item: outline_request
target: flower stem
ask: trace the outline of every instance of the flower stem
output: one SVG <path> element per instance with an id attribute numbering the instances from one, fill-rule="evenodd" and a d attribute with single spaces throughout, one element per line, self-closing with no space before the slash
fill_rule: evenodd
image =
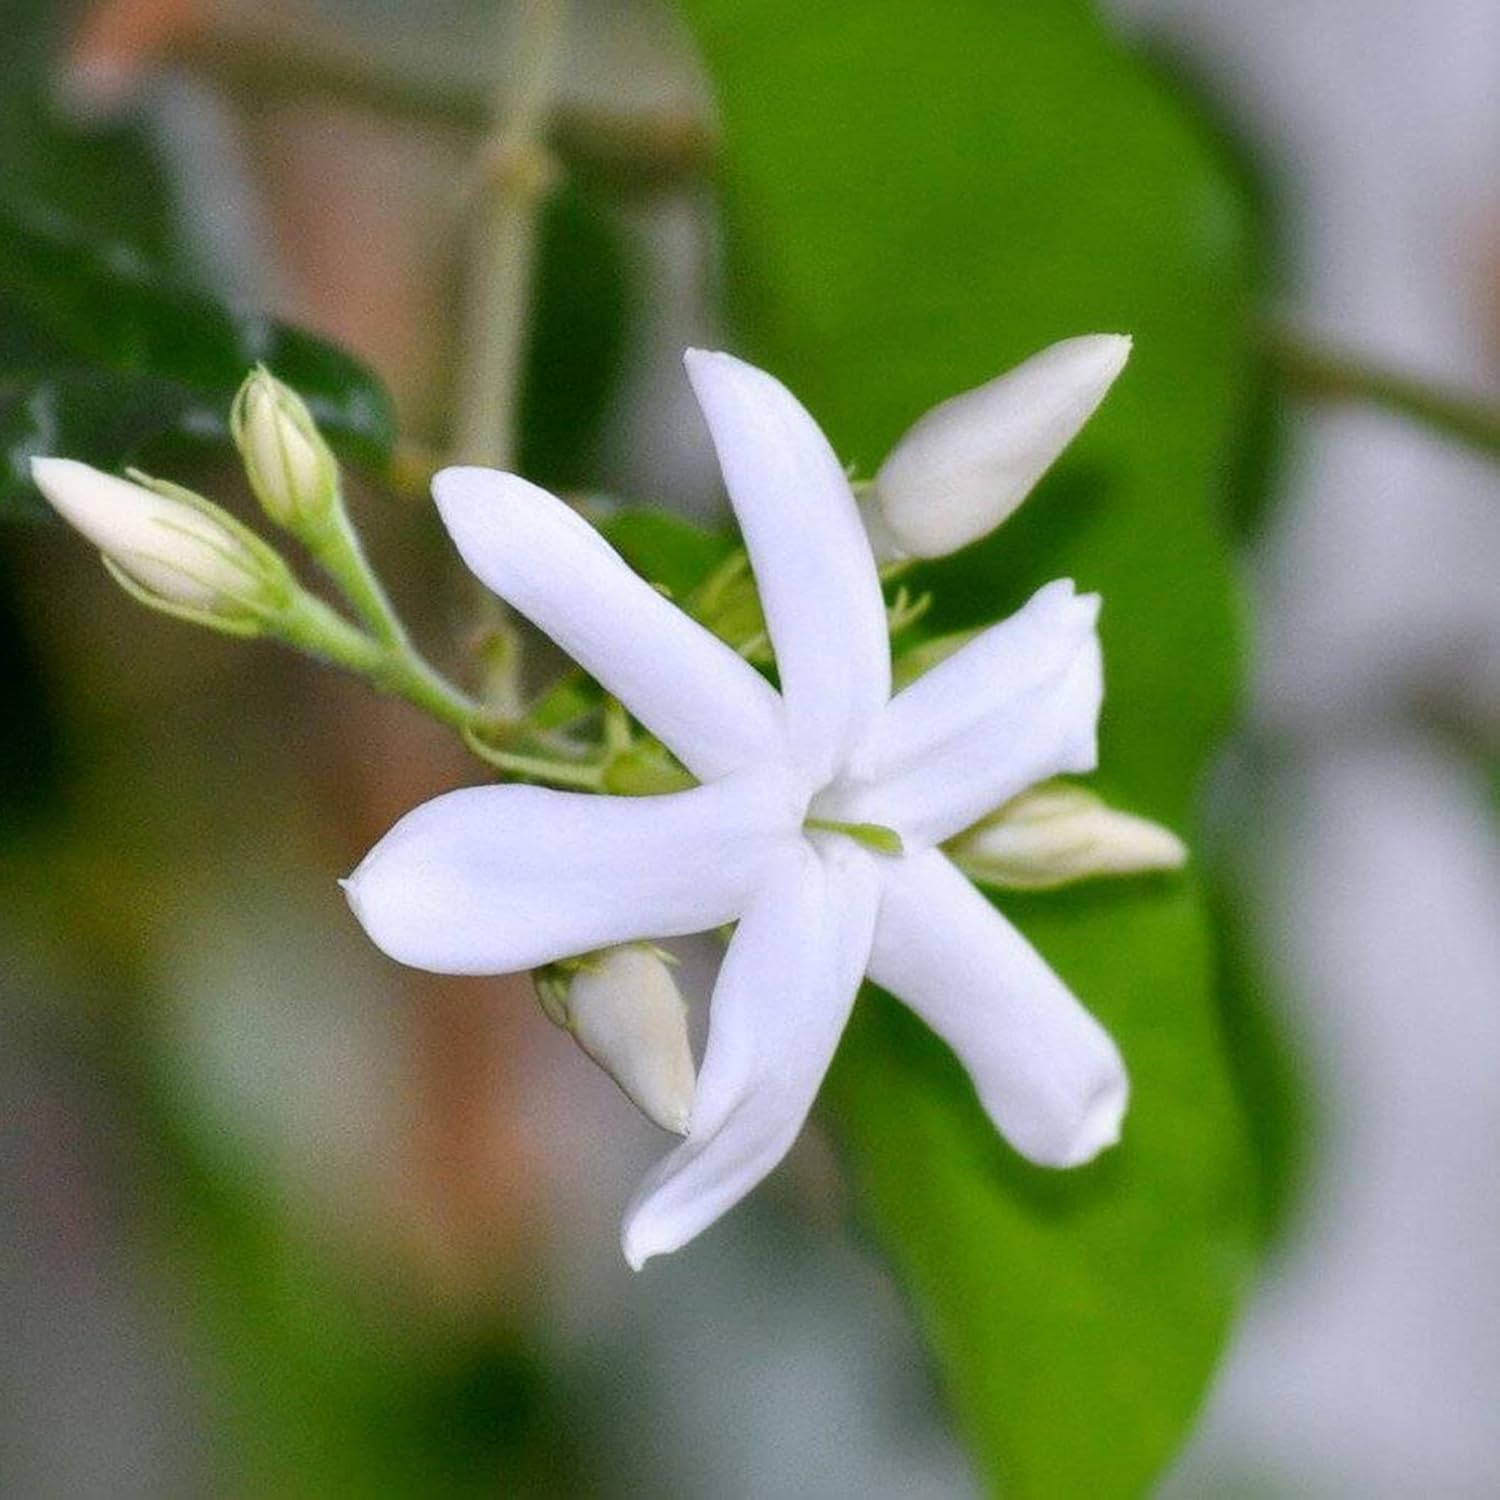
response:
<path id="1" fill-rule="evenodd" d="M 461 730 L 466 746 L 488 765 L 513 775 L 541 781 L 563 788 L 591 791 L 603 791 L 605 769 L 603 763 L 569 761 L 503 750 L 487 744 L 472 724 Z"/>
<path id="2" fill-rule="evenodd" d="M 306 537 L 308 546 L 318 564 L 344 595 L 371 633 L 382 643 L 396 651 L 411 653 L 408 635 L 383 586 L 366 557 L 362 543 L 341 502 L 333 508 L 329 525 L 321 532 Z"/>
<path id="3" fill-rule="evenodd" d="M 464 346 L 458 390 L 453 453 L 455 461 L 509 470 L 515 463 L 515 427 L 540 210 L 556 179 L 556 168 L 543 140 L 548 101 L 566 17 L 566 0 L 520 0 L 505 93 L 495 96 L 490 133 L 480 152 L 478 202 L 471 233 L 467 303 L 463 324 Z"/>
<path id="4" fill-rule="evenodd" d="M 1401 372 L 1366 363 L 1358 358 L 1322 347 L 1286 329 L 1272 327 L 1265 335 L 1265 345 L 1274 366 L 1291 387 L 1313 398 L 1362 401 L 1401 414 L 1493 458 L 1500 458 L 1500 407 L 1480 398 L 1437 386 Z"/>
<path id="5" fill-rule="evenodd" d="M 380 640 L 354 626 L 316 597 L 299 590 L 289 607 L 267 623 L 267 631 L 301 652 L 344 669 L 364 679 L 382 692 L 401 698 L 448 727 L 463 732 L 484 714 L 481 706 L 448 681 L 412 649 L 403 636 L 399 644 Z"/>

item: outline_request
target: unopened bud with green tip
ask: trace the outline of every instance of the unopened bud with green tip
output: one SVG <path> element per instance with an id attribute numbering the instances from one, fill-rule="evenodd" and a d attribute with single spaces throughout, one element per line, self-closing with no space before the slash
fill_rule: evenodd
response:
<path id="1" fill-rule="evenodd" d="M 291 575 L 280 557 L 226 512 L 185 488 L 137 474 L 125 480 L 69 458 L 37 457 L 30 464 L 35 483 L 56 512 L 98 549 L 111 573 L 132 596 L 148 607 L 234 634 L 256 634 L 283 608 L 296 590 Z"/>
<path id="2" fill-rule="evenodd" d="M 250 484 L 263 509 L 274 523 L 299 535 L 315 534 L 327 527 L 339 508 L 339 467 L 306 404 L 299 395 L 262 366 L 254 369 L 242 384 L 231 409 L 230 426 Z"/>
<path id="3" fill-rule="evenodd" d="M 876 556 L 883 562 L 948 555 L 988 534 L 1012 514 L 1100 404 L 1130 355 L 1131 339 L 1118 335 L 1089 335 L 1058 342 L 986 384 L 947 400 L 924 415 L 898 442 L 859 499 Z"/>
<path id="4" fill-rule="evenodd" d="M 1098 795 L 1078 785 L 1049 781 L 1017 797 L 948 844 L 948 852 L 969 877 L 983 884 L 1020 889 L 1045 889 L 1094 878 L 1127 876 L 1180 869 L 1188 859 L 1187 846 L 1170 830 L 1150 820 L 1109 807 Z"/>
<path id="5" fill-rule="evenodd" d="M 624 1093 L 654 1124 L 678 1134 L 687 1134 L 695 1089 L 695 1068 L 688 1037 L 687 1009 L 663 955 L 648 945 L 634 944 L 611 948 L 584 958 L 547 966 L 535 976 L 539 999 L 550 1019 L 570 1032 L 585 1053 L 611 1076 Z"/>

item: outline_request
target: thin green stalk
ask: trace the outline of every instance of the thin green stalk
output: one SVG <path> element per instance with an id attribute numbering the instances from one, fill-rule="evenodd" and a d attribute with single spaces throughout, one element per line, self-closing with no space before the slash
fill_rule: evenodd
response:
<path id="1" fill-rule="evenodd" d="M 1460 442 L 1493 459 L 1500 459 L 1500 406 L 1477 397 L 1444 388 L 1406 374 L 1366 362 L 1357 357 L 1324 348 L 1291 331 L 1275 327 L 1266 333 L 1265 346 L 1275 368 L 1292 387 L 1311 397 L 1364 402 L 1395 412 Z"/>
<path id="2" fill-rule="evenodd" d="M 503 469 L 513 468 L 516 448 L 515 425 L 528 327 L 538 224 L 541 207 L 554 182 L 557 171 L 543 140 L 548 104 L 566 19 L 566 0 L 520 0 L 515 27 L 515 41 L 505 74 L 504 91 L 497 93 L 492 109 L 492 129 L 479 154 L 479 186 L 470 246 L 468 287 L 453 447 L 455 461 Z"/>
<path id="3" fill-rule="evenodd" d="M 604 787 L 605 766 L 600 762 L 571 762 L 500 749 L 486 742 L 472 722 L 461 730 L 466 745 L 480 759 L 490 766 L 510 774 L 547 782 L 555 786 L 586 791 L 601 791 Z"/>
<path id="4" fill-rule="evenodd" d="M 363 632 L 311 594 L 299 593 L 291 607 L 267 626 L 280 640 L 308 655 L 350 671 L 391 696 L 400 697 L 439 722 L 462 733 L 483 715 L 481 706 L 449 682 L 407 646 L 389 644 Z"/>
<path id="5" fill-rule="evenodd" d="M 319 565 L 340 590 L 374 636 L 392 649 L 411 653 L 409 637 L 382 584 L 368 561 L 360 537 L 340 502 L 332 510 L 328 529 L 319 536 L 307 538 L 308 544 Z"/>

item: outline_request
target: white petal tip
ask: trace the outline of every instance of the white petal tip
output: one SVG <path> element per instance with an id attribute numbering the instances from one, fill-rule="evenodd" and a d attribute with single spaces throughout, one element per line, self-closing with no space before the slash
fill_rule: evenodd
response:
<path id="1" fill-rule="evenodd" d="M 403 881 L 398 874 L 393 880 L 389 862 L 380 857 L 388 850 L 386 840 L 382 840 L 350 875 L 339 879 L 338 885 L 354 918 L 369 940 L 384 954 L 397 962 L 421 968 L 431 967 L 418 947 L 413 945 L 402 892 Z M 371 869 L 378 862 L 383 868 Z"/>
<path id="2" fill-rule="evenodd" d="M 53 507 L 67 519 L 72 520 L 76 514 L 86 514 L 96 509 L 100 492 L 107 492 L 116 486 L 126 487 L 125 481 L 119 480 L 79 461 L 52 456 L 33 456 L 29 462 L 30 473 L 34 483 Z"/>
<path id="3" fill-rule="evenodd" d="M 1098 334 L 1088 336 L 1098 349 L 1101 362 L 1113 365 L 1115 374 L 1122 369 L 1133 351 L 1133 336 L 1126 334 Z"/>
<path id="4" fill-rule="evenodd" d="M 1051 1164 L 1061 1168 L 1072 1168 L 1087 1164 L 1120 1140 L 1128 1098 L 1128 1083 L 1122 1071 L 1100 1083 L 1087 1103 L 1077 1127 L 1065 1148 Z"/>
<path id="5" fill-rule="evenodd" d="M 338 878 L 337 883 L 352 913 L 361 926 L 368 930 L 360 877 L 363 865 L 346 877 Z"/>
<path id="6" fill-rule="evenodd" d="M 711 381 L 717 375 L 722 378 L 734 378 L 755 383 L 757 387 L 781 389 L 781 382 L 767 371 L 727 351 L 698 348 L 689 348 L 684 351 L 683 360 L 691 384 L 701 393 L 701 381 L 706 378 Z"/>
<path id="7" fill-rule="evenodd" d="M 496 480 L 504 477 L 500 471 L 474 466 L 460 465 L 445 468 L 437 472 L 431 480 L 431 493 L 440 512 L 447 518 L 448 510 L 452 507 L 466 508 L 483 500 L 484 494 L 494 488 Z"/>
<path id="8" fill-rule="evenodd" d="M 1096 393 L 1100 398 L 1122 371 L 1133 351 L 1133 338 L 1124 334 L 1090 334 L 1067 339 L 1043 353 L 1051 355 L 1059 372 L 1066 372 L 1070 378 Z"/>
<path id="9" fill-rule="evenodd" d="M 652 1244 L 635 1230 L 635 1226 L 628 1220 L 622 1232 L 621 1247 L 624 1258 L 632 1271 L 638 1273 L 642 1270 L 646 1263 L 657 1255 L 666 1252 L 670 1247 Z"/>

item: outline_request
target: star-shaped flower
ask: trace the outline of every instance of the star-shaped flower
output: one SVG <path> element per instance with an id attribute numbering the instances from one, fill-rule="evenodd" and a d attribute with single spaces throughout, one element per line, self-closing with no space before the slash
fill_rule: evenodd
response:
<path id="1" fill-rule="evenodd" d="M 703 784 L 674 794 L 626 799 L 506 784 L 453 791 L 413 810 L 377 845 L 347 883 L 352 908 L 374 941 L 396 960 L 441 973 L 515 972 L 622 942 L 695 933 L 737 923 L 712 995 L 708 1036 L 687 1136 L 650 1174 L 626 1212 L 622 1248 L 632 1266 L 683 1245 L 735 1204 L 783 1158 L 804 1123 L 865 975 L 903 1000 L 954 1048 L 998 1130 L 1030 1160 L 1062 1168 L 1085 1162 L 1117 1139 L 1128 1089 L 1117 1048 L 1036 952 L 951 863 L 939 846 L 1039 780 L 1093 769 L 1102 684 L 1096 599 L 1057 581 L 892 698 L 887 620 L 875 561 L 844 471 L 814 420 L 776 379 L 726 354 L 693 352 L 686 359 L 755 573 L 781 690 L 632 571 L 595 530 L 560 501 L 516 476 L 466 467 L 439 473 L 433 490 L 445 523 L 470 568 L 613 693 Z"/>

